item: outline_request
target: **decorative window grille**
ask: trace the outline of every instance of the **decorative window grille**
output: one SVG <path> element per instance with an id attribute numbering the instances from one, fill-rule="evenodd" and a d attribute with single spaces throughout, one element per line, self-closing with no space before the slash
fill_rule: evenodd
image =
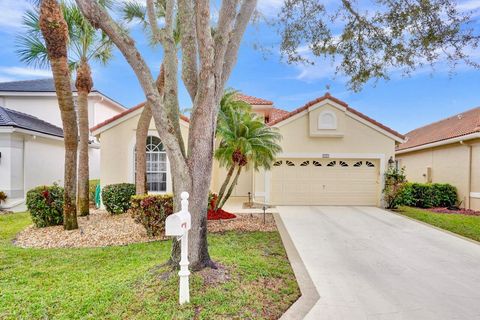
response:
<path id="1" fill-rule="evenodd" d="M 311 161 L 305 160 L 307 161 L 303 161 L 300 165 L 301 166 L 308 166 L 310 162 Z"/>
<path id="2" fill-rule="evenodd" d="M 313 164 L 314 166 L 321 167 L 322 166 L 320 162 L 315 160 L 314 159 Z"/>
<path id="3" fill-rule="evenodd" d="M 348 167 L 348 164 L 344 161 L 340 161 L 339 163 L 341 167 Z"/>
<path id="4" fill-rule="evenodd" d="M 375 167 L 375 166 L 372 162 L 368 161 L 365 162 L 365 163 L 367 167 Z"/>
<path id="5" fill-rule="evenodd" d="M 289 166 L 295 166 L 295 165 L 292 161 L 288 160 L 286 160 L 286 165 Z"/>
<path id="6" fill-rule="evenodd" d="M 334 167 L 336 165 L 336 161 L 332 161 L 328 163 L 327 166 L 328 167 Z"/>
<path id="7" fill-rule="evenodd" d="M 283 162 L 281 161 L 283 160 L 279 160 L 279 161 L 274 162 L 273 166 L 281 166 Z"/>
<path id="8" fill-rule="evenodd" d="M 357 167 L 361 167 L 363 163 L 362 161 L 359 161 L 357 162 L 352 166 Z"/>
<path id="9" fill-rule="evenodd" d="M 149 136 L 147 137 L 146 154 L 146 164 L 147 186 L 148 191 L 158 192 L 162 192 L 166 191 L 167 183 L 167 157 L 166 152 L 161 141 L 158 137 Z"/>

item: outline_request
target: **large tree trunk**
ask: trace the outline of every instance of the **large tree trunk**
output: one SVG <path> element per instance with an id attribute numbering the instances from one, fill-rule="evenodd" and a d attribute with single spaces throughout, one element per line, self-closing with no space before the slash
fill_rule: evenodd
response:
<path id="1" fill-rule="evenodd" d="M 78 94 L 78 110 L 79 142 L 79 153 L 78 176 L 78 192 L 77 211 L 80 216 L 85 216 L 89 214 L 89 133 L 88 104 L 88 96 L 93 86 L 93 82 L 90 68 L 86 60 L 82 59 L 77 69 L 77 73 L 76 86 Z"/>
<path id="2" fill-rule="evenodd" d="M 142 195 L 147 193 L 146 180 L 146 142 L 148 135 L 149 126 L 152 118 L 151 108 L 147 102 L 144 107 L 137 125 L 136 134 L 136 154 L 135 173 L 136 195 Z"/>
<path id="3" fill-rule="evenodd" d="M 68 28 L 59 5 L 56 0 L 42 0 L 40 7 L 40 13 L 39 22 L 41 31 L 46 43 L 47 51 L 53 75 L 62 121 L 64 134 L 65 156 L 64 179 L 64 203 L 63 207 L 64 223 L 64 229 L 69 230 L 78 228 L 76 209 L 77 152 L 78 138 L 78 129 L 71 88 L 70 75 L 67 54 Z"/>

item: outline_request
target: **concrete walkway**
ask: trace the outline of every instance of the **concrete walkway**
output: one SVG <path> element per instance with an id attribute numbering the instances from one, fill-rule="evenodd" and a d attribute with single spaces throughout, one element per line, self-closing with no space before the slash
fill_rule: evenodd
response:
<path id="1" fill-rule="evenodd" d="M 394 319 L 423 320 L 480 319 L 480 245 L 460 238 L 378 208 L 368 207 L 292 207 L 278 207 L 280 217 L 320 297 L 304 319 L 338 319 L 353 320 L 372 319 L 379 320 Z"/>

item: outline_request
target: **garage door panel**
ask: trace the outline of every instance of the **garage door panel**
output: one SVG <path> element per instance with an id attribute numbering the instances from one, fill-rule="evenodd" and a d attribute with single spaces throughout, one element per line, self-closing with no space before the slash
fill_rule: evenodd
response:
<path id="1" fill-rule="evenodd" d="M 279 205 L 309 204 L 314 205 L 377 205 L 379 194 L 379 176 L 378 163 L 374 160 L 356 159 L 352 160 L 338 159 L 303 159 L 297 160 L 283 159 L 276 163 L 272 171 L 271 180 L 271 203 Z"/>

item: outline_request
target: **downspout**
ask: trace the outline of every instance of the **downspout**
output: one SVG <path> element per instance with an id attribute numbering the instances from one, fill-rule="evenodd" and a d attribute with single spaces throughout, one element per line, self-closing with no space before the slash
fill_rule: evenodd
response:
<path id="1" fill-rule="evenodd" d="M 460 144 L 466 146 L 468 149 L 468 153 L 467 182 L 466 202 L 465 208 L 470 210 L 471 206 L 470 203 L 470 199 L 472 175 L 472 145 L 464 143 L 464 141 L 460 141 Z"/>

